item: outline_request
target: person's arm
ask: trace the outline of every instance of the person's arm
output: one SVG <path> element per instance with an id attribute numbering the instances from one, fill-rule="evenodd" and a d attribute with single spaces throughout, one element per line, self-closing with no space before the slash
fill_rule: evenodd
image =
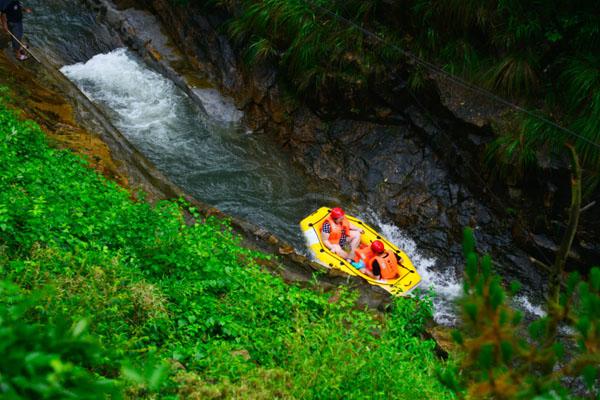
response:
<path id="1" fill-rule="evenodd" d="M 331 233 L 322 231 L 322 238 L 323 242 L 325 245 L 329 250 L 334 250 L 332 249 L 332 245 L 329 241 L 329 238 L 330 234 Z"/>
<path id="2" fill-rule="evenodd" d="M 374 279 L 377 279 L 377 277 L 370 271 L 365 267 L 365 268 L 360 269 L 360 273 L 361 272 L 366 275 Z"/>
<path id="3" fill-rule="evenodd" d="M 336 254 L 342 256 L 340 257 L 347 258 L 348 254 L 337 244 L 332 244 L 329 240 L 330 233 L 328 232 L 322 231 L 322 234 L 321 234 L 324 245 L 331 251 Z"/>
<path id="4" fill-rule="evenodd" d="M 363 234 L 365 233 L 363 229 L 356 226 L 349 221 L 348 222 L 350 231 L 357 231 L 361 234 Z"/>
<path id="5" fill-rule="evenodd" d="M 339 251 L 342 250 L 340 245 L 334 244 L 329 241 L 330 232 L 322 232 L 322 236 L 323 242 L 327 248 L 337 254 L 339 254 Z"/>

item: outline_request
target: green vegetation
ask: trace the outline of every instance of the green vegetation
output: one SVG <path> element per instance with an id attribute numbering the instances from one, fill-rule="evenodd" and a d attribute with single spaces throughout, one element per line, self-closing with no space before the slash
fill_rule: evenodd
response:
<path id="1" fill-rule="evenodd" d="M 293 91 L 307 100 L 331 108 L 331 99 L 339 99 L 338 112 L 357 111 L 367 106 L 365 93 L 375 82 L 384 78 L 389 64 L 400 60 L 400 55 L 389 46 L 382 46 L 339 19 L 324 14 L 315 5 L 331 6 L 339 13 L 354 20 L 365 21 L 369 20 L 378 7 L 378 2 L 360 1 L 341 2 L 296 0 L 284 1 L 277 0 L 257 1 L 248 0 L 236 1 L 220 0 L 214 2 L 235 15 L 229 25 L 229 32 L 235 41 L 247 49 L 246 54 L 249 66 L 259 61 L 268 60 L 276 64 Z M 352 110 L 343 110 L 347 106 Z"/>
<path id="2" fill-rule="evenodd" d="M 526 115 L 517 115 L 516 120 L 489 148 L 489 157 L 493 163 L 506 164 L 505 171 L 536 165 L 536 150 L 563 150 L 565 142 L 574 145 L 582 162 L 586 177 L 597 183 L 600 169 L 600 149 L 590 143 L 600 143 L 600 27 L 597 13 L 597 2 L 590 0 L 567 2 L 557 0 L 541 1 L 506 0 L 500 1 L 395 0 L 391 1 L 330 0 L 195 0 L 197 4 L 217 6 L 230 13 L 229 33 L 244 48 L 252 63 L 266 58 L 277 66 L 285 82 L 298 94 L 310 102 L 345 113 L 356 111 L 371 104 L 368 91 L 396 75 L 406 78 L 405 67 L 410 62 L 397 48 L 403 49 L 504 96 L 577 133 L 579 138 Z M 377 34 L 383 41 L 379 41 L 335 17 L 325 9 Z M 415 88 L 424 82 L 424 71 L 419 67 L 413 69 L 409 84 Z"/>
<path id="3" fill-rule="evenodd" d="M 600 396 L 599 376 L 600 371 L 600 267 L 591 268 L 589 283 L 583 282 L 578 274 L 574 273 L 570 275 L 557 303 L 548 315 L 528 323 L 523 323 L 523 314 L 510 307 L 507 300 L 518 291 L 520 285 L 512 282 L 509 296 L 502 286 L 500 277 L 492 273 L 491 258 L 487 255 L 481 257 L 477 256 L 472 230 L 465 229 L 464 250 L 467 263 L 465 271 L 464 292 L 461 308 L 464 325 L 462 331 L 453 331 L 453 338 L 462 350 L 459 369 L 449 368 L 440 373 L 441 380 L 462 397 L 473 398 L 514 399 L 531 399 L 572 398 L 573 387 L 577 387 L 580 394 L 592 399 Z M 563 326 L 564 338 L 557 341 L 556 330 L 558 326 Z"/>
<path id="4" fill-rule="evenodd" d="M 465 327 L 452 335 L 463 351 L 454 355 L 459 360 L 446 363 L 433 356 L 434 341 L 422 339 L 423 328 L 431 313 L 429 302 L 400 299 L 388 314 L 378 315 L 355 306 L 355 295 L 340 288 L 333 295 L 289 285 L 259 267 L 269 257 L 244 248 L 225 220 L 203 219 L 183 202 L 160 202 L 153 206 L 132 200 L 129 193 L 90 170 L 85 162 L 68 152 L 49 148 L 37 124 L 19 120 L 2 102 L 0 109 L 0 255 L 0 391 L 3 398 L 359 398 L 543 398 L 570 397 L 572 376 L 580 389 L 597 398 L 600 333 L 600 268 L 591 269 L 589 284 L 572 274 L 549 315 L 524 327 L 521 314 L 510 307 L 499 277 L 492 273 L 490 257 L 477 257 L 472 235 L 467 231 L 465 246 L 467 265 L 462 309 Z M 557 326 L 570 325 L 567 339 L 556 341 Z M 198 222 L 190 226 L 184 223 L 183 212 L 188 212 Z"/>
<path id="5" fill-rule="evenodd" d="M 177 202 L 160 202 L 154 205 L 132 200 L 130 193 L 88 169 L 85 162 L 68 152 L 49 148 L 39 127 L 32 122 L 21 121 L 1 103 L 0 108 L 0 290 L 0 395 L 4 398 L 99 398 L 108 397 L 155 398 L 451 398 L 450 393 L 438 382 L 433 371 L 442 363 L 433 353 L 434 341 L 422 339 L 423 323 L 431 317 L 429 303 L 403 300 L 396 303 L 393 311 L 383 316 L 355 306 L 355 295 L 341 289 L 332 295 L 289 285 L 259 267 L 267 256 L 243 248 L 227 222 L 212 218 L 202 219 L 194 209 Z M 192 225 L 184 223 L 184 209 L 198 221 Z"/>

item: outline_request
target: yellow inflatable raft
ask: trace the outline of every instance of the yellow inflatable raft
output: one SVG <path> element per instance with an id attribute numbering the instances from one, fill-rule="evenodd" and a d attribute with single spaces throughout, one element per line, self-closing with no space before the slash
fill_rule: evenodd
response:
<path id="1" fill-rule="evenodd" d="M 373 241 L 378 240 L 382 241 L 388 249 L 392 249 L 397 256 L 399 262 L 398 268 L 400 276 L 396 279 L 387 281 L 374 279 L 362 273 L 341 257 L 333 253 L 323 244 L 321 236 L 321 228 L 324 221 L 332 209 L 325 207 L 321 207 L 300 222 L 301 229 L 306 239 L 308 247 L 318 262 L 328 268 L 336 268 L 350 275 L 359 276 L 363 278 L 373 285 L 379 286 L 388 291 L 394 295 L 404 296 L 420 284 L 421 279 L 408 256 L 376 231 L 361 220 L 346 214 L 346 218 L 354 225 L 363 229 L 365 233 L 361 235 L 361 245 L 370 245 Z"/>

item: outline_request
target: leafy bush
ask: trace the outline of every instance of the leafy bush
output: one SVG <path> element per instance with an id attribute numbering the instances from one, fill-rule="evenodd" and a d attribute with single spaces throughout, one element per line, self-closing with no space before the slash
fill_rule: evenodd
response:
<path id="1" fill-rule="evenodd" d="M 0 351 L 3 355 L 0 359 L 0 394 L 2 398 L 11 399 L 39 398 L 50 399 L 79 398 L 103 398 L 107 396 L 114 398 L 120 398 L 120 391 L 115 381 L 98 375 L 92 371 L 102 372 L 102 360 L 106 355 L 99 345 L 86 334 L 87 321 L 80 320 L 71 326 L 67 320 L 58 320 L 50 324 L 26 322 L 30 314 L 35 314 L 36 300 L 40 294 L 25 296 L 16 286 L 5 281 L 0 281 Z"/>
<path id="2" fill-rule="evenodd" d="M 227 221 L 202 217 L 182 202 L 159 202 L 154 205 L 133 201 L 128 192 L 94 173 L 84 162 L 68 152 L 49 149 L 38 126 L 18 119 L 0 104 L 0 225 L 0 279 L 12 282 L 22 296 L 30 296 L 47 287 L 34 306 L 19 314 L 11 314 L 10 325 L 21 324 L 8 335 L 27 337 L 26 343 L 5 349 L 6 359 L 21 358 L 25 351 L 56 355 L 62 364 L 41 364 L 31 379 L 41 379 L 58 374 L 57 397 L 87 385 L 96 394 L 105 386 L 122 388 L 126 396 L 134 398 L 202 397 L 287 398 L 313 397 L 358 398 L 419 397 L 448 398 L 449 394 L 435 379 L 433 371 L 439 363 L 432 351 L 434 343 L 421 337 L 424 322 L 430 318 L 427 304 L 399 300 L 393 313 L 386 317 L 355 307 L 355 295 L 342 291 L 333 295 L 289 285 L 259 267 L 268 256 L 245 249 Z M 88 326 L 97 343 L 68 332 L 79 332 L 82 321 L 88 321 Z M 198 222 L 188 226 L 182 217 L 187 210 Z M 22 381 L 23 367 L 15 372 L 13 386 Z M 32 334 L 16 334 L 33 326 Z M 96 375 L 114 378 L 109 384 Z M 22 390 L 38 390 L 25 383 Z M 2 379 L 13 379 L 11 374 L 2 374 Z"/>
<path id="3" fill-rule="evenodd" d="M 511 283 L 509 295 L 501 284 L 500 278 L 493 273 L 489 255 L 481 257 L 475 252 L 475 243 L 471 229 L 466 229 L 464 243 L 466 262 L 464 282 L 464 296 L 461 302 L 463 328 L 453 332 L 453 338 L 462 351 L 462 359 L 458 369 L 449 368 L 440 372 L 441 380 L 461 397 L 476 398 L 514 399 L 551 398 L 571 398 L 574 383 L 585 384 L 577 391 L 586 397 L 595 398 L 599 395 L 600 335 L 600 267 L 591 268 L 589 282 L 585 282 L 576 274 L 571 274 L 556 310 L 543 317 L 528 323 L 523 321 L 523 314 L 510 306 L 508 299 L 520 289 L 518 283 Z M 556 339 L 556 328 L 562 324 L 567 337 Z"/>

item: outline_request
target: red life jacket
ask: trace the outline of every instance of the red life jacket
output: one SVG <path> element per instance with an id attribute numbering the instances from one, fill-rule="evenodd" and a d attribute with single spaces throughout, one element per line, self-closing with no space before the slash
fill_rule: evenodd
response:
<path id="1" fill-rule="evenodd" d="M 398 262 L 396 257 L 394 253 L 389 250 L 385 250 L 381 255 L 377 255 L 366 261 L 367 268 L 372 272 L 373 270 L 373 262 L 376 260 L 380 268 L 381 279 L 394 279 L 399 276 L 398 267 Z"/>
<path id="2" fill-rule="evenodd" d="M 344 217 L 341 224 L 336 224 L 330 216 L 328 216 L 323 223 L 323 226 L 328 221 L 330 226 L 329 241 L 332 244 L 339 244 L 340 239 L 343 231 L 348 238 L 350 229 L 349 221 Z M 321 225 L 321 233 L 323 227 Z"/>

